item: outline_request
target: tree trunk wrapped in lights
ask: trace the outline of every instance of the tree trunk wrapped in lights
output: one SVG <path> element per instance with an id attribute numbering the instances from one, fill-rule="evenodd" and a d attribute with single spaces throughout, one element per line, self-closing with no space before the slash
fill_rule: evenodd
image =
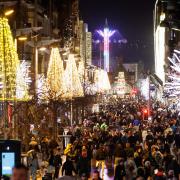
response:
<path id="1" fill-rule="evenodd" d="M 64 77 L 64 71 L 63 62 L 60 55 L 59 50 L 58 48 L 52 48 L 50 58 L 47 74 L 47 84 L 49 88 L 49 92 L 48 95 L 55 99 L 57 99 L 62 98 L 65 94 L 67 90 L 66 89 L 66 85 L 65 83 L 66 79 Z"/>
<path id="2" fill-rule="evenodd" d="M 10 28 L 10 27 L 8 24 L 8 20 L 5 18 L 0 18 L 0 99 L 5 100 L 15 100 L 16 98 L 16 79 L 17 75 L 16 75 L 19 64 L 18 56 L 17 54 L 13 40 L 12 34 Z"/>
<path id="3" fill-rule="evenodd" d="M 82 87 L 78 72 L 78 71 L 75 60 L 74 54 L 69 54 L 69 55 L 66 67 L 65 73 L 65 77 L 67 85 L 68 92 L 67 97 L 68 98 L 78 97 L 82 97 L 84 95 L 83 91 L 83 87 Z"/>

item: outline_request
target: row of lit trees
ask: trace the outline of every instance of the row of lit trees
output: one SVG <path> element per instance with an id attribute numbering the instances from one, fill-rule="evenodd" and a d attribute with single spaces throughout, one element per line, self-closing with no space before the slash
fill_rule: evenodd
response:
<path id="1" fill-rule="evenodd" d="M 66 68 L 64 68 L 63 60 L 62 60 L 60 55 L 59 50 L 56 46 L 51 49 L 50 59 L 47 73 L 47 77 L 46 79 L 43 75 L 39 78 L 38 87 L 39 94 L 38 92 L 39 97 L 41 100 L 45 100 L 47 101 L 49 97 L 55 100 L 70 99 L 76 97 L 82 97 L 84 93 L 83 92 L 83 88 L 80 80 L 80 76 L 79 76 L 74 54 L 69 54 L 68 59 L 67 61 L 66 59 Z"/>
<path id="2" fill-rule="evenodd" d="M 28 67 L 26 63 L 24 62 L 20 63 L 16 50 L 12 34 L 10 27 L 8 23 L 8 19 L 2 15 L 1 17 L 0 15 L 0 86 L 1 114 L 1 120 L 2 118 L 1 125 L 2 129 L 6 129 L 7 127 L 11 127 L 12 123 L 12 107 L 11 105 L 16 101 L 22 101 L 30 99 L 28 93 L 30 80 L 28 74 Z"/>
<path id="3" fill-rule="evenodd" d="M 1 99 L 6 100 L 26 100 L 30 98 L 28 94 L 29 88 L 31 81 L 29 74 L 29 65 L 24 61 L 20 64 L 13 40 L 12 34 L 6 18 L 0 18 L 0 45 L 1 43 L 0 52 L 0 71 L 1 75 L 0 82 L 0 89 L 1 87 L 0 95 Z M 63 61 L 61 58 L 58 47 L 52 47 L 51 51 L 48 69 L 47 73 L 47 77 L 43 81 L 44 85 L 39 84 L 39 88 L 43 87 L 45 88 L 38 91 L 48 96 L 50 93 L 54 99 L 61 98 L 70 99 L 68 98 L 80 97 L 84 95 L 83 88 L 84 82 L 89 80 L 88 79 L 84 65 L 82 61 L 79 62 L 79 66 L 77 67 L 76 59 L 74 54 L 69 53 L 67 61 L 65 60 L 66 64 L 66 68 L 64 68 Z M 109 90 L 110 86 L 108 76 L 106 72 L 100 69 L 96 69 L 94 72 L 94 81 L 93 86 L 96 87 L 95 92 L 99 92 Z M 39 83 L 42 83 L 42 78 L 40 78 Z"/>
<path id="4" fill-rule="evenodd" d="M 32 81 L 30 77 L 30 68 L 29 64 L 25 61 L 20 62 L 16 50 L 13 38 L 7 18 L 3 17 L 0 17 L 0 99 L 4 106 L 3 112 L 4 116 L 4 121 L 3 125 L 7 127 L 11 127 L 12 113 L 10 108 L 6 105 L 11 103 L 14 107 L 14 112 L 22 114 L 23 110 L 18 112 L 17 108 L 20 106 L 24 108 L 24 104 L 28 105 L 27 106 L 27 112 L 28 112 L 28 109 L 33 112 L 30 113 L 34 119 L 36 113 L 32 111 L 33 108 L 29 106 L 35 107 L 34 109 L 39 109 L 41 103 L 45 108 L 47 107 L 51 109 L 53 113 L 54 125 L 54 131 L 56 135 L 57 115 L 57 111 L 61 103 L 66 101 L 71 102 L 71 112 L 72 110 L 72 99 L 79 97 L 82 97 L 86 94 L 94 94 L 102 92 L 110 89 L 110 85 L 107 73 L 103 70 L 95 68 L 92 72 L 93 72 L 93 82 L 90 82 L 88 75 L 89 68 L 85 68 L 85 63 L 80 60 L 78 65 L 77 60 L 74 53 L 68 53 L 67 59 L 62 60 L 58 47 L 52 47 L 51 50 L 49 63 L 48 68 L 47 75 L 41 75 L 38 79 L 38 86 L 35 97 L 29 94 L 30 85 Z M 25 117 L 25 119 L 30 117 L 26 112 L 27 118 L 23 114 L 22 119 Z M 72 126 L 72 120 L 71 123 Z"/>

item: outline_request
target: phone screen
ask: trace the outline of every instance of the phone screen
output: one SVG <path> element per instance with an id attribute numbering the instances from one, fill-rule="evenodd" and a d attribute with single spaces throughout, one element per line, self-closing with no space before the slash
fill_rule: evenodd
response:
<path id="1" fill-rule="evenodd" d="M 154 172 L 155 176 L 158 172 L 158 169 L 155 169 Z"/>
<path id="2" fill-rule="evenodd" d="M 9 176 L 13 175 L 12 174 L 12 170 L 15 164 L 15 153 L 11 152 L 6 152 L 2 153 L 2 175 Z"/>

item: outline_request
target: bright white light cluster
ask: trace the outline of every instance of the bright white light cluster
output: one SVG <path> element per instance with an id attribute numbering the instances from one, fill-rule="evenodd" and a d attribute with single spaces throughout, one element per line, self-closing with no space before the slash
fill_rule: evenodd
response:
<path id="1" fill-rule="evenodd" d="M 20 63 L 20 64 L 18 68 L 17 68 L 16 85 L 16 98 L 19 99 L 27 99 L 25 100 L 29 99 L 29 88 L 32 81 L 29 75 L 30 71 L 29 72 L 30 64 L 24 60 Z"/>
<path id="2" fill-rule="evenodd" d="M 64 99 L 70 99 L 76 97 L 80 97 L 84 95 L 83 93 L 83 89 L 80 78 L 80 73 L 82 77 L 83 75 L 83 67 L 79 67 L 79 74 L 76 64 L 76 62 L 74 54 L 69 54 L 68 56 L 68 60 L 66 60 L 66 69 L 64 69 L 63 60 L 62 60 L 60 55 L 59 50 L 56 46 L 55 48 L 52 48 L 50 58 L 47 75 L 47 79 L 43 76 L 39 77 L 38 82 L 38 95 L 39 99 L 47 101 L 51 99 L 57 99 L 55 100 Z"/>
<path id="3" fill-rule="evenodd" d="M 93 77 L 93 83 L 89 82 L 91 81 L 86 81 L 85 86 L 85 93 L 89 95 L 94 95 L 98 93 L 104 93 L 110 90 L 111 88 L 110 82 L 109 79 L 108 74 L 105 70 L 101 69 L 94 69 L 93 71 L 92 69 Z"/>
<path id="4" fill-rule="evenodd" d="M 95 74 L 95 86 L 97 87 L 97 91 L 100 92 L 104 92 L 110 90 L 111 88 L 107 72 L 105 70 L 99 69 L 98 69 Z"/>
<path id="5" fill-rule="evenodd" d="M 141 86 L 140 90 L 141 88 L 141 93 L 143 97 L 147 100 L 149 99 L 149 90 L 150 86 L 149 82 L 150 84 L 149 80 L 150 82 L 149 77 L 145 78 L 147 79 L 142 79 L 141 82 Z"/>
<path id="6" fill-rule="evenodd" d="M 44 75 L 39 75 L 38 80 L 38 87 L 37 91 L 39 100 L 47 100 L 48 94 L 48 89 L 46 79 Z"/>
<path id="7" fill-rule="evenodd" d="M 109 47 L 110 37 L 114 35 L 116 31 L 115 30 L 111 31 L 108 27 L 108 26 L 104 28 L 104 31 L 100 30 L 96 31 L 104 38 L 104 70 L 108 72 L 109 72 L 109 55 L 110 57 L 109 52 Z"/>
<path id="8" fill-rule="evenodd" d="M 117 77 L 116 78 L 116 82 L 115 80 L 113 90 L 115 94 L 120 95 L 124 95 L 126 92 L 126 84 L 124 72 L 119 72 Z"/>
<path id="9" fill-rule="evenodd" d="M 169 60 L 171 65 L 170 64 L 170 68 L 171 68 L 167 74 L 168 78 L 167 83 L 166 81 L 164 89 L 165 93 L 169 94 L 169 96 L 176 96 L 180 95 L 180 51 L 176 50 L 174 50 L 174 53 L 172 58 L 169 57 L 168 60 Z"/>
<path id="10" fill-rule="evenodd" d="M 90 81 L 86 81 L 85 84 L 85 94 L 89 95 L 93 95 L 97 94 L 98 90 L 96 86 L 95 87 L 95 83 L 91 83 Z"/>
<path id="11" fill-rule="evenodd" d="M 155 34 L 155 72 L 158 77 L 163 81 L 164 84 L 165 82 L 165 73 L 164 69 L 165 61 L 165 54 L 166 50 L 165 43 L 165 28 L 163 27 L 158 26 L 156 31 Z"/>

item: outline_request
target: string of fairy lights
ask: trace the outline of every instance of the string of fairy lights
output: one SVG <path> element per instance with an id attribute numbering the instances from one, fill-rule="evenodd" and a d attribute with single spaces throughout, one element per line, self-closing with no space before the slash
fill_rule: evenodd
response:
<path id="1" fill-rule="evenodd" d="M 8 19 L 3 17 L 0 17 L 0 82 L 1 86 L 0 91 L 0 99 L 5 100 L 15 100 L 16 98 L 16 83 L 18 68 L 20 64 L 18 57 L 18 55 L 16 51 L 12 35 L 9 24 L 8 23 Z"/>
<path id="2" fill-rule="evenodd" d="M 19 99 L 29 100 L 30 98 L 29 93 L 30 85 L 32 81 L 30 75 L 29 77 L 30 71 L 30 64 L 24 60 L 20 63 L 20 64 L 17 69 L 16 86 L 16 98 Z"/>
<path id="3" fill-rule="evenodd" d="M 67 81 L 67 86 L 69 97 L 82 97 L 83 95 L 83 88 L 81 84 L 80 78 L 78 73 L 78 69 L 77 68 L 75 59 L 74 54 L 69 54 L 69 55 L 66 66 L 65 74 L 65 78 Z"/>
<path id="4" fill-rule="evenodd" d="M 47 81 L 50 91 L 51 94 L 53 94 L 54 98 L 62 96 L 67 92 L 65 84 L 64 71 L 63 62 L 60 55 L 59 50 L 56 46 L 55 48 L 52 48 L 51 51 L 49 63 L 47 74 Z"/>

